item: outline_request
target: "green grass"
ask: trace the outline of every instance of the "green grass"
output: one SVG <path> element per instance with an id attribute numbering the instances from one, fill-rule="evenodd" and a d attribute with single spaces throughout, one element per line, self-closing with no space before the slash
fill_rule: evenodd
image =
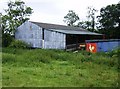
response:
<path id="1" fill-rule="evenodd" d="M 26 49 L 19 49 L 7 48 L 3 48 L 2 59 L 2 86 L 5 87 L 117 87 L 118 85 L 118 72 L 119 74 L 118 68 L 119 70 L 118 63 L 118 57 L 119 53 L 99 53 L 93 54 L 83 51 L 79 51 L 78 53 L 68 52 L 61 50 L 54 50 L 34 49 L 30 50 Z"/>
<path id="2" fill-rule="evenodd" d="M 1 68 L 2 64 L 2 56 L 1 47 L 0 49 L 0 89 L 2 86 L 2 66 Z"/>

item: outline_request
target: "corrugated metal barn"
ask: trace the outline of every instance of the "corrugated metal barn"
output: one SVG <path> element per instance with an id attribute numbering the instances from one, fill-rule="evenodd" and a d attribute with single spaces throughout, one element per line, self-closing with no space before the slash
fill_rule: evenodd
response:
<path id="1" fill-rule="evenodd" d="M 98 39 L 102 37 L 102 35 L 97 33 L 91 32 L 84 29 L 78 27 L 74 27 L 59 25 L 43 23 L 27 21 L 26 22 L 22 24 L 22 25 L 18 27 L 16 31 L 15 36 L 16 39 L 24 41 L 32 45 L 32 47 L 38 48 L 53 49 L 67 49 L 71 47 L 78 47 L 80 43 L 85 43 L 85 40 Z"/>

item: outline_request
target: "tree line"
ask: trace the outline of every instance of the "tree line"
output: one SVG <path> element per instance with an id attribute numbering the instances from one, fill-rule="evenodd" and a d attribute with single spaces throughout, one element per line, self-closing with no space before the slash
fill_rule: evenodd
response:
<path id="1" fill-rule="evenodd" d="M 100 9 L 100 15 L 96 16 L 95 17 L 96 12 L 98 12 L 98 10 L 96 10 L 96 9 L 92 7 L 88 7 L 88 15 L 86 16 L 88 20 L 84 21 L 80 21 L 80 19 L 78 15 L 72 10 L 69 10 L 68 14 L 65 17 L 64 15 L 64 19 L 63 21 L 69 26 L 81 27 L 92 32 L 96 32 L 100 33 L 105 34 L 106 38 L 111 39 L 119 39 L 120 37 L 120 2 L 117 3 L 119 4 L 115 4 L 109 5 Z M 97 19 L 97 23 L 96 21 Z"/>

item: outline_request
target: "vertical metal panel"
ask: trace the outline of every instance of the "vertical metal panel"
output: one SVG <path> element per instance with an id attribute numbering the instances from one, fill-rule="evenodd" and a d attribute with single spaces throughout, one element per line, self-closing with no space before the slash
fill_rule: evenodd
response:
<path id="1" fill-rule="evenodd" d="M 41 28 L 38 26 L 28 21 L 27 21 L 20 26 L 18 28 L 16 31 L 15 36 L 16 39 L 24 41 L 32 45 L 32 47 L 42 48 L 42 28 Z"/>
<path id="2" fill-rule="evenodd" d="M 109 49 L 109 43 L 107 42 L 98 42 L 97 45 L 98 48 L 98 52 L 103 51 L 103 52 L 107 52 Z"/>
<path id="3" fill-rule="evenodd" d="M 64 44 L 66 44 L 65 39 L 65 34 L 53 31 L 49 30 L 44 30 L 44 48 L 48 49 L 46 48 L 51 49 L 65 49 L 66 45 Z"/>
<path id="4" fill-rule="evenodd" d="M 120 45 L 118 44 L 119 42 L 112 41 L 114 42 L 109 42 L 110 46 L 109 44 L 110 51 L 111 50 L 115 49 Z"/>
<path id="5" fill-rule="evenodd" d="M 96 43 L 98 44 L 98 52 L 102 52 L 100 51 L 106 52 L 111 51 L 119 47 L 118 43 L 119 45 L 119 42 L 114 42 L 116 41 L 111 42 L 107 41 L 105 42 L 100 42 Z"/>

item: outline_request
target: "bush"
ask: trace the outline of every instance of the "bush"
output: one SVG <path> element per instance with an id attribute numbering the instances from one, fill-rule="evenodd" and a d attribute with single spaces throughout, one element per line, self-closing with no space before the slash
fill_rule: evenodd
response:
<path id="1" fill-rule="evenodd" d="M 11 43 L 13 41 L 14 37 L 9 34 L 5 33 L 7 34 L 2 34 L 2 47 L 8 47 Z"/>
<path id="2" fill-rule="evenodd" d="M 120 48 L 116 49 L 112 51 L 107 53 L 108 56 L 113 57 L 118 57 L 119 59 L 120 55 Z"/>
<path id="3" fill-rule="evenodd" d="M 15 40 L 13 41 L 12 41 L 10 45 L 9 46 L 9 47 L 16 48 L 21 48 L 25 49 L 26 48 L 30 48 L 31 46 L 25 42 L 19 40 Z"/>

